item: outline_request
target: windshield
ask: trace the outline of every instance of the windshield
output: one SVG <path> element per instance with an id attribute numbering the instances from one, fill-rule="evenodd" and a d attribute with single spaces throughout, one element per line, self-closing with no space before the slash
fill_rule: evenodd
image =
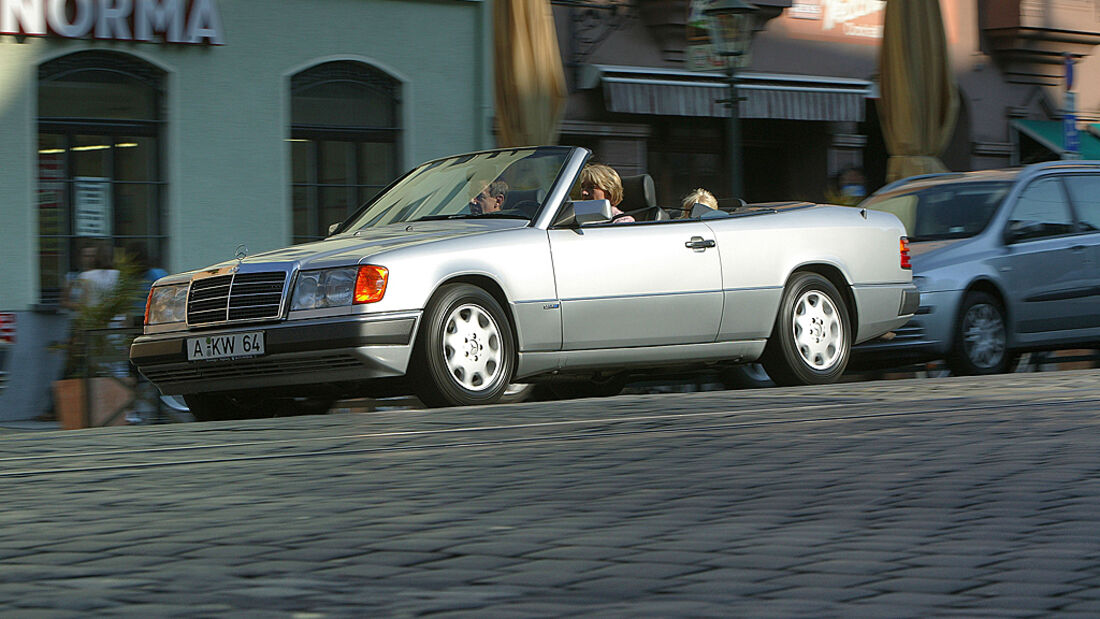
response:
<path id="1" fill-rule="evenodd" d="M 985 229 L 999 205 L 1011 187 L 1010 182 L 976 182 L 972 183 L 954 183 L 935 185 L 912 190 L 901 190 L 871 197 L 860 206 L 865 208 L 892 213 L 901 220 L 911 241 L 922 241 L 964 238 L 976 235 Z"/>
<path id="2" fill-rule="evenodd" d="M 570 149 L 565 147 L 542 147 L 496 151 L 458 156 L 426 163 L 408 174 L 351 219 L 340 231 L 347 232 L 398 223 L 432 220 L 482 218 L 508 218 L 530 221 L 535 217 L 569 156 Z"/>

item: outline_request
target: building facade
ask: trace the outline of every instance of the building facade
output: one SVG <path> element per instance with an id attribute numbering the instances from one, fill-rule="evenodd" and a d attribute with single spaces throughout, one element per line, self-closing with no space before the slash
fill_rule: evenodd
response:
<path id="1" fill-rule="evenodd" d="M 306 3 L 287 0 L 140 0 L 112 3 L 64 0 L 0 0 L 0 134 L 6 138 L 0 156 L 0 216 L 5 223 L 0 233 L 0 311 L 56 304 L 68 273 L 78 268 L 76 252 L 84 242 L 108 243 L 115 248 L 144 247 L 153 262 L 174 272 L 233 256 L 238 244 L 253 252 L 320 237 L 328 227 L 412 165 L 427 158 L 492 145 L 488 3 L 475 1 L 327 0 Z"/>
<path id="2" fill-rule="evenodd" d="M 708 66 L 706 32 L 697 27 L 705 0 L 615 0 L 594 4 L 560 2 L 554 9 L 571 92 L 561 141 L 593 147 L 598 157 L 627 174 L 647 172 L 654 176 L 661 203 L 672 203 L 695 186 L 713 187 L 721 197 L 727 184 L 728 152 L 725 74 Z M 745 196 L 750 201 L 801 199 L 819 201 L 837 195 L 827 191 L 845 169 L 860 168 L 868 192 L 884 183 L 887 155 L 878 118 L 877 72 L 886 2 L 882 0 L 752 0 L 758 8 L 749 63 L 738 72 Z M 1100 61 L 1093 52 L 1100 41 L 1100 4 L 1089 0 L 1036 1 L 1032 0 L 940 0 L 948 45 L 959 94 L 959 114 L 954 135 L 942 159 L 950 170 L 966 170 L 1005 167 L 1062 155 L 1061 123 L 1066 102 L 1064 55 L 1075 58 L 1076 117 L 1084 154 L 1090 153 L 1098 133 L 1090 126 L 1100 120 Z"/>
<path id="3" fill-rule="evenodd" d="M 0 409 L 29 409 L 11 401 L 17 384 L 27 398 L 40 398 L 39 390 L 21 387 L 48 373 L 45 345 L 64 336 L 64 313 L 57 310 L 69 280 L 80 268 L 79 252 L 89 246 L 146 254 L 152 264 L 176 273 L 233 257 L 241 245 L 250 253 L 315 239 L 411 166 L 429 158 L 492 146 L 491 5 L 480 0 L 175 0 L 0 0 L 0 215 L 0 311 L 15 318 L 15 343 L 8 356 L 8 388 L 0 398 Z"/>

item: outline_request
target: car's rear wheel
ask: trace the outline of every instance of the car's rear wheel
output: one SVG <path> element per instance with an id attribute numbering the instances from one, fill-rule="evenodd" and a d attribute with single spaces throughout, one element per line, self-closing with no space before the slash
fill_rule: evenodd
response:
<path id="1" fill-rule="evenodd" d="M 964 298 L 956 326 L 952 348 L 946 360 L 949 367 L 954 375 L 986 375 L 1008 372 L 1015 364 L 1016 358 L 1007 347 L 1007 322 L 1004 307 L 998 299 L 986 292 L 972 291 Z"/>
<path id="2" fill-rule="evenodd" d="M 792 277 L 784 291 L 776 321 L 761 361 L 768 375 L 777 385 L 819 384 L 835 382 L 843 373 L 850 356 L 852 333 L 849 316 L 843 297 L 830 281 L 817 273 L 799 272 Z"/>
<path id="3" fill-rule="evenodd" d="M 504 311 L 494 297 L 483 289 L 467 284 L 451 284 L 442 286 L 426 307 L 410 369 L 417 395 L 427 406 L 473 405 L 494 403 L 505 393 L 514 372 L 515 348 L 510 323 Z"/>

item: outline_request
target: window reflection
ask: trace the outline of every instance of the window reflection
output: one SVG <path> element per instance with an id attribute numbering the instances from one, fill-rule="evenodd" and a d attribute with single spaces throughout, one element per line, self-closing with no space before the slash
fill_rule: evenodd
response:
<path id="1" fill-rule="evenodd" d="M 38 160 L 40 301 L 45 304 L 57 304 L 66 281 L 79 269 L 78 248 L 93 245 L 114 247 L 114 252 L 145 253 L 151 264 L 164 266 L 166 243 L 161 216 L 162 184 L 159 156 L 160 108 L 162 77 L 160 70 L 123 53 L 87 50 L 52 60 L 39 67 L 38 102 Z"/>

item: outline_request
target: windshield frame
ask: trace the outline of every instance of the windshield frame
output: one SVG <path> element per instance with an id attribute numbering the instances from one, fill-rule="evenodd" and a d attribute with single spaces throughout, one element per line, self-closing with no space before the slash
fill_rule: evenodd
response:
<path id="1" fill-rule="evenodd" d="M 525 227 L 537 226 L 561 199 L 554 199 L 562 192 L 562 186 L 566 187 L 566 195 L 574 177 L 579 171 L 579 167 L 575 163 L 579 157 L 582 163 L 591 155 L 590 151 L 581 147 L 552 145 L 548 146 L 530 146 L 492 149 L 455 154 L 426 161 L 414 167 L 394 180 L 375 196 L 360 206 L 344 220 L 326 238 L 350 233 L 355 234 L 369 230 L 376 226 L 369 226 L 353 229 L 353 224 L 358 221 L 378 203 L 413 176 L 429 168 L 437 167 L 453 160 L 469 159 L 481 156 L 529 151 L 528 155 L 536 153 L 546 153 L 557 151 L 563 154 L 561 165 L 546 190 L 544 199 L 537 210 L 528 217 L 516 215 L 489 213 L 475 215 L 427 216 L 421 218 L 391 222 L 383 225 L 411 224 L 417 222 L 433 221 L 507 219 L 525 222 Z"/>

